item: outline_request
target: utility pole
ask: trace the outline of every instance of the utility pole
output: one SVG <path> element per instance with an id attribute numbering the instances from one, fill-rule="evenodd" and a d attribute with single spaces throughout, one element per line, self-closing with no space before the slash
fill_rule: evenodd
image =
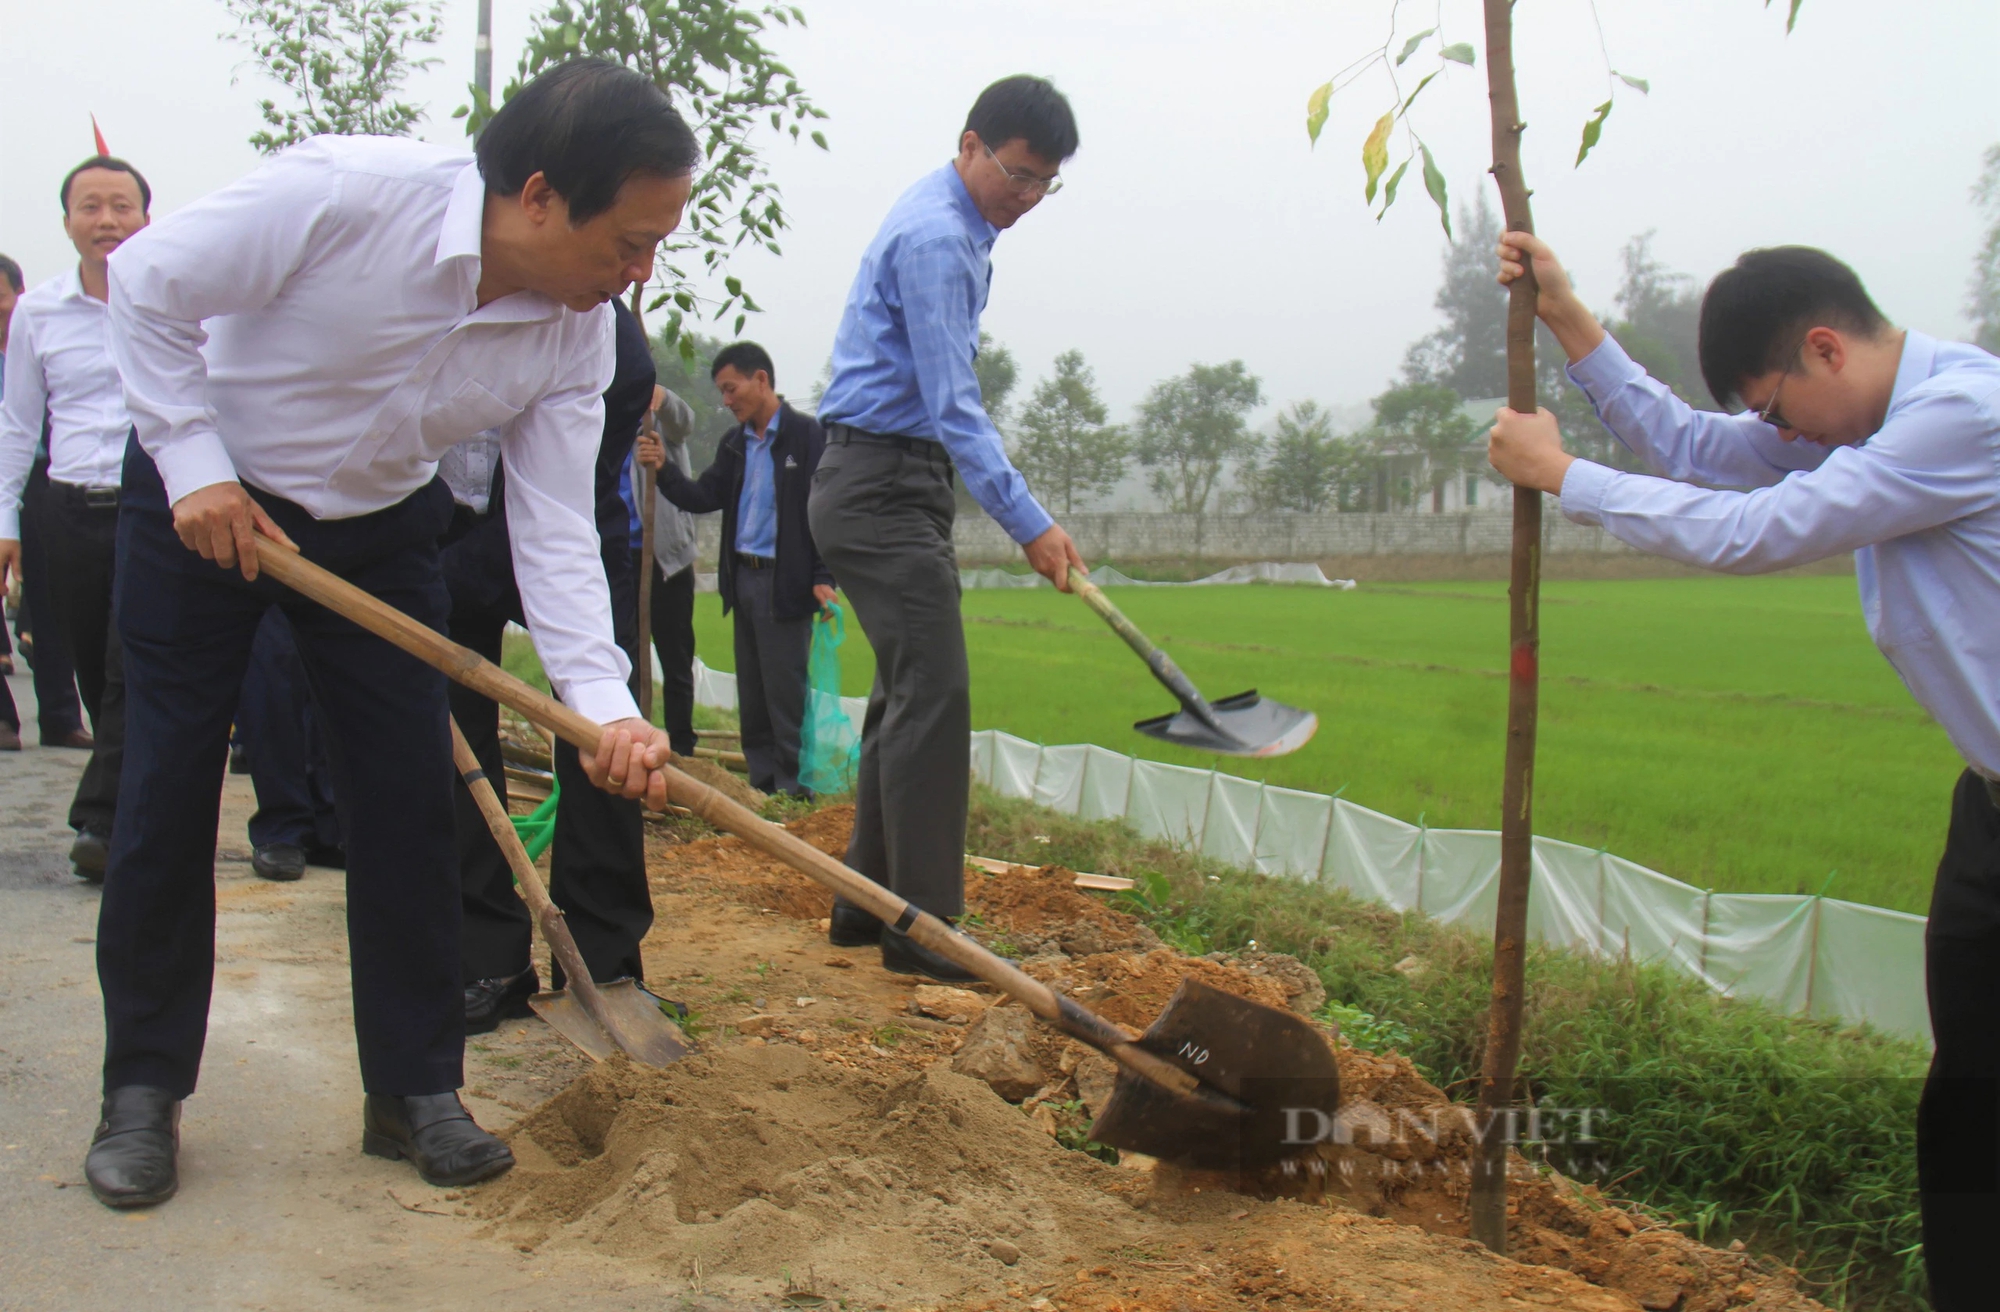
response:
<path id="1" fill-rule="evenodd" d="M 478 0 L 477 15 L 477 32 L 475 43 L 474 85 L 481 97 L 490 101 L 491 91 L 492 50 L 491 32 L 492 12 L 492 0 Z"/>

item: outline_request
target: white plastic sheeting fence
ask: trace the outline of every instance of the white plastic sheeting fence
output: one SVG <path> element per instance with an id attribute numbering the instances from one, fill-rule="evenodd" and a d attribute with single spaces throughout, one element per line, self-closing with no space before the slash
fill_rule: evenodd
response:
<path id="1" fill-rule="evenodd" d="M 1290 561 L 1261 561 L 1231 567 L 1192 581 L 1158 581 L 1133 579 L 1112 565 L 1102 565 L 1090 572 L 1089 579 L 1099 586 L 1182 587 L 1249 584 L 1255 582 L 1296 584 L 1352 590 L 1358 586 L 1353 579 L 1329 579 L 1316 563 Z M 1013 572 L 998 568 L 960 569 L 962 589 L 1027 588 L 1054 586 L 1039 574 Z"/>
<path id="2" fill-rule="evenodd" d="M 1710 893 L 1602 851 L 1537 836 L 1529 916 L 1530 932 L 1538 940 L 1596 954 L 1665 964 L 1728 995 L 1759 999 L 1787 1013 L 1867 1022 L 1886 1032 L 1929 1039 L 1922 959 L 1925 918 L 1818 896 Z M 1276 787 L 1218 772 L 1139 759 L 1093 745 L 1041 746 L 995 729 L 973 733 L 973 772 L 996 791 L 1087 819 L 1124 818 L 1144 835 L 1179 843 L 1230 865 L 1341 887 L 1364 899 L 1491 931 L 1497 904 L 1500 835 L 1492 831 L 1436 829 L 1413 825 L 1332 796 Z"/>
<path id="3" fill-rule="evenodd" d="M 695 704 L 724 709 L 736 709 L 738 700 L 736 676 L 732 673 L 710 669 L 697 656 L 693 663 Z M 866 698 L 840 697 L 841 710 L 848 715 L 858 736 L 862 731 L 867 702 Z M 656 652 L 653 659 L 656 679 L 662 675 Z"/>

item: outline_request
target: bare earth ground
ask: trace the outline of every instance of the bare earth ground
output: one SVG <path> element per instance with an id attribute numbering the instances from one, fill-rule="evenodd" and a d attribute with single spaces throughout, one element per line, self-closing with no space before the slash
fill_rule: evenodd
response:
<path id="1" fill-rule="evenodd" d="M 80 1163 L 95 1113 L 101 1022 L 92 959 L 96 895 L 67 874 L 63 817 L 81 755 L 33 750 L 0 758 L 0 910 L 8 929 L 0 959 L 0 1111 L 0 1308 L 216 1308 L 721 1309 L 829 1306 L 875 1309 L 1245 1310 L 1570 1309 L 1574 1312 L 1811 1312 L 1785 1272 L 1698 1244 L 1558 1178 L 1521 1179 L 1512 1229 L 1517 1262 L 1493 1257 L 1463 1238 L 1463 1137 L 1326 1149 L 1293 1175 L 1237 1181 L 1130 1161 L 1112 1165 L 1070 1149 L 1108 1086 L 1103 1061 L 1042 1030 L 1022 1030 L 1007 1096 L 952 1066 L 1019 1015 L 994 995 L 918 998 L 914 982 L 884 974 L 871 951 L 828 948 L 822 891 L 736 842 L 657 827 L 648 839 L 658 922 L 646 950 L 653 987 L 694 1006 L 703 1052 L 665 1071 L 586 1065 L 537 1021 L 509 1024 L 468 1051 L 468 1100 L 484 1123 L 508 1132 L 521 1163 L 507 1178 L 473 1191 L 430 1190 L 405 1166 L 361 1157 L 338 873 L 316 870 L 292 887 L 258 882 L 247 868 L 245 780 L 228 781 L 221 834 L 218 977 L 202 1091 L 186 1105 L 181 1195 L 165 1207 L 123 1216 L 97 1206 L 81 1183 Z M 1280 958 L 1188 961 L 1054 870 L 967 876 L 979 932 L 1020 954 L 1030 970 L 1115 1019 L 1143 1026 L 1186 971 L 1260 1000 L 1310 1011 L 1318 986 Z M 1339 1048 L 1348 1105 L 1381 1120 L 1438 1109 L 1443 1099 L 1404 1062 Z M 794 826 L 825 849 L 843 847 L 848 814 L 835 808 Z"/>

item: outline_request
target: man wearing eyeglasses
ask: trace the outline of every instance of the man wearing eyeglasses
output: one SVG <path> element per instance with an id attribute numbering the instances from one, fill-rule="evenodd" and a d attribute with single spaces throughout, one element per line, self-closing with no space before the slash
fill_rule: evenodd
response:
<path id="1" fill-rule="evenodd" d="M 1918 1112 L 1918 1184 L 1933 1305 L 1941 1312 L 1992 1307 L 1991 1240 L 2000 1229 L 2000 360 L 1982 350 L 1891 326 L 1848 267 L 1821 251 L 1796 246 L 1749 251 L 1711 283 L 1701 308 L 1699 361 L 1710 392 L 1746 407 L 1734 416 L 1692 410 L 1629 358 L 1577 298 L 1551 249 L 1528 234 L 1506 233 L 1500 245 L 1500 281 L 1513 282 L 1532 261 L 1539 311 L 1570 359 L 1569 371 L 1609 430 L 1664 477 L 1618 472 L 1564 453 L 1553 416 L 1501 410 L 1490 440 L 1493 465 L 1516 484 L 1560 495 L 1564 513 L 1642 550 L 1729 573 L 1765 573 L 1852 550 L 1867 624 L 1878 646 L 1970 766 L 1958 781 L 1926 931 L 1926 971 L 1935 1053 Z"/>
<path id="2" fill-rule="evenodd" d="M 1070 537 L 1039 504 L 1010 460 L 983 405 L 973 366 L 996 238 L 1061 186 L 1057 170 L 1078 148 L 1078 132 L 1068 101 L 1045 79 L 1015 75 L 984 89 L 967 118 L 955 159 L 917 182 L 896 202 L 861 261 L 834 344 L 831 380 L 818 411 L 828 436 L 809 502 L 809 524 L 820 555 L 847 593 L 876 656 L 877 672 L 864 724 L 854 828 L 846 863 L 930 913 L 949 919 L 960 914 L 969 767 L 969 682 L 952 537 L 954 476 L 1023 549 L 1031 566 L 1066 591 L 1068 567 L 1083 564 Z M 837 900 L 828 936 L 837 947 L 879 943 L 886 969 L 952 982 L 970 978 L 961 969 L 858 908 Z"/>

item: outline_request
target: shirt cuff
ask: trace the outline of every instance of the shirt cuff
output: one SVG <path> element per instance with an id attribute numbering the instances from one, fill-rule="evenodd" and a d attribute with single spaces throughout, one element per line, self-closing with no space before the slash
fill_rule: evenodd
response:
<path id="1" fill-rule="evenodd" d="M 601 678 L 571 685 L 562 700 L 580 714 L 602 726 L 619 720 L 639 718 L 639 709 L 627 685 L 619 680 Z"/>
<path id="2" fill-rule="evenodd" d="M 1018 545 L 1024 546 L 1038 537 L 1054 525 L 1053 517 L 1030 495 L 1009 509 L 1004 517 L 995 515 L 996 519 Z"/>
<path id="3" fill-rule="evenodd" d="M 1604 499 L 1612 483 L 1620 472 L 1584 459 L 1575 459 L 1568 468 L 1561 487 L 1560 504 L 1564 515 L 1574 522 L 1592 526 L 1601 525 Z"/>
<path id="4" fill-rule="evenodd" d="M 1582 359 L 1566 367 L 1566 376 L 1595 402 L 1620 386 L 1644 376 L 1645 370 L 1628 355 L 1608 331 L 1600 345 Z"/>
<path id="5" fill-rule="evenodd" d="M 234 465 L 218 434 L 211 431 L 184 434 L 152 454 L 166 490 L 169 507 L 191 493 L 207 486 L 239 481 Z"/>

